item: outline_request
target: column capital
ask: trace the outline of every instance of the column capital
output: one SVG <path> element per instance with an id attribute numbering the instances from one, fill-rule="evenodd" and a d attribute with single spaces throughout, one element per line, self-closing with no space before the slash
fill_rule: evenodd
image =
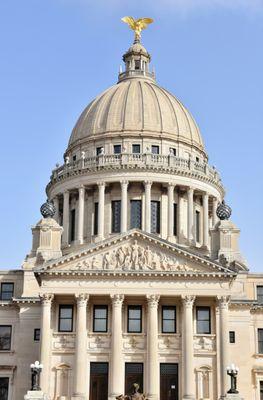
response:
<path id="1" fill-rule="evenodd" d="M 84 190 L 83 191 L 85 190 L 85 186 L 83 184 L 78 186 L 78 190 L 80 191 Z"/>
<path id="2" fill-rule="evenodd" d="M 120 182 L 121 186 L 128 186 L 129 182 L 128 180 L 121 180 Z"/>
<path id="3" fill-rule="evenodd" d="M 63 196 L 65 196 L 69 195 L 69 189 L 67 189 L 63 191 Z"/>
<path id="4" fill-rule="evenodd" d="M 209 196 L 208 192 L 203 192 L 202 195 L 203 198 L 209 198 Z"/>
<path id="5" fill-rule="evenodd" d="M 147 302 L 148 307 L 150 308 L 154 308 L 158 307 L 159 299 L 160 299 L 160 295 L 152 294 L 153 295 L 148 295 L 146 296 Z"/>
<path id="6" fill-rule="evenodd" d="M 105 182 L 103 181 L 99 182 L 97 182 L 97 186 L 100 187 L 105 187 Z"/>
<path id="7" fill-rule="evenodd" d="M 77 302 L 77 306 L 80 307 L 86 306 L 89 299 L 89 295 L 85 293 L 81 293 L 79 294 L 75 294 L 75 298 Z"/>
<path id="8" fill-rule="evenodd" d="M 194 188 L 190 186 L 188 187 L 187 188 L 187 193 L 189 194 L 194 192 Z"/>
<path id="9" fill-rule="evenodd" d="M 54 295 L 50 293 L 42 293 L 44 294 L 40 294 L 40 296 L 41 302 L 43 306 L 51 306 L 52 300 L 54 299 Z"/>
<path id="10" fill-rule="evenodd" d="M 181 297 L 182 303 L 184 307 L 188 308 L 192 308 L 195 300 L 196 296 L 192 295 L 184 295 L 182 296 Z"/>
<path id="11" fill-rule="evenodd" d="M 175 188 L 176 184 L 172 183 L 173 182 L 168 182 L 168 188 Z"/>
<path id="12" fill-rule="evenodd" d="M 220 309 L 228 309 L 228 306 L 230 302 L 231 296 L 227 295 L 223 296 L 217 296 L 217 302 L 219 306 Z"/>
<path id="13" fill-rule="evenodd" d="M 122 294 L 114 294 L 110 295 L 112 303 L 112 305 L 116 307 L 116 306 L 120 306 L 121 307 L 123 303 L 124 299 L 124 295 Z"/>
<path id="14" fill-rule="evenodd" d="M 147 181 L 144 181 L 144 185 L 149 187 L 150 186 L 151 186 L 153 182 L 149 180 L 145 180 Z"/>

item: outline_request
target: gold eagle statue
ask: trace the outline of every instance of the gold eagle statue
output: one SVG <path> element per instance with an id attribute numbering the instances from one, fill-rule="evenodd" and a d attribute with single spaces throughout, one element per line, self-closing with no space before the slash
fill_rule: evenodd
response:
<path id="1" fill-rule="evenodd" d="M 134 19 L 134 18 L 130 16 L 126 16 L 121 19 L 121 20 L 129 25 L 129 26 L 135 33 L 135 41 L 140 41 L 141 36 L 141 32 L 142 30 L 147 28 L 147 26 L 153 22 L 153 19 L 149 18 L 144 18 Z"/>

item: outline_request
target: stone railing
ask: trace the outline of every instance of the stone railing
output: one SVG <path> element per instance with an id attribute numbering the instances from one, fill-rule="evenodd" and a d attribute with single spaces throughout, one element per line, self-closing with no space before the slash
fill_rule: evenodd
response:
<path id="1" fill-rule="evenodd" d="M 188 159 L 171 155 L 163 155 L 147 153 L 144 154 L 140 153 L 136 154 L 130 153 L 123 153 L 121 154 L 108 154 L 84 158 L 74 161 L 63 164 L 65 165 L 60 166 L 52 171 L 51 182 L 58 181 L 69 174 L 82 170 L 93 171 L 110 168 L 114 169 L 133 168 L 167 170 L 171 170 L 175 173 L 195 173 L 211 180 L 221 186 L 221 180 L 219 175 L 215 168 L 210 166 L 206 163 L 197 162 L 192 159 Z"/>
<path id="2" fill-rule="evenodd" d="M 118 77 L 120 81 L 128 77 L 136 77 L 140 76 L 141 77 L 145 77 L 153 79 L 155 79 L 155 75 L 154 72 L 147 71 L 141 70 L 126 70 L 128 71 L 121 72 Z"/>

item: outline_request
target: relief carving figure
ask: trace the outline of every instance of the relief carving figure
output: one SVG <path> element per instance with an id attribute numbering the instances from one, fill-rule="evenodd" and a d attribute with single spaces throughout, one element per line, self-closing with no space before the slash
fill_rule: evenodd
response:
<path id="1" fill-rule="evenodd" d="M 180 263 L 178 259 L 173 258 L 166 254 L 154 251 L 148 246 L 145 248 L 139 245 L 138 244 L 137 240 L 132 244 L 123 245 L 116 250 L 110 250 L 102 254 L 94 255 L 91 260 L 89 258 L 79 262 L 72 268 L 82 270 L 90 269 L 97 270 L 101 269 L 106 270 L 142 270 L 177 271 L 185 272 L 189 271 L 193 272 L 197 270 L 192 266 L 190 266 L 185 263 Z"/>

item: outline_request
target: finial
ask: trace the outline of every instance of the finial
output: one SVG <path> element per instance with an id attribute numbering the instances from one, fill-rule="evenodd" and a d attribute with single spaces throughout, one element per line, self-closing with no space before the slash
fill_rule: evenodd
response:
<path id="1" fill-rule="evenodd" d="M 43 217 L 46 218 L 53 218 L 54 214 L 55 216 L 56 209 L 53 203 L 53 202 L 48 199 L 47 200 L 42 206 L 41 205 L 40 211 Z"/>
<path id="2" fill-rule="evenodd" d="M 135 32 L 135 36 L 134 43 L 139 43 L 141 38 L 141 32 L 144 28 L 145 30 L 149 24 L 153 22 L 153 19 L 149 18 L 144 18 L 134 19 L 134 18 L 130 16 L 127 16 L 120 19 L 124 22 L 128 24 L 131 29 Z"/>
<path id="3" fill-rule="evenodd" d="M 218 205 L 216 212 L 217 215 L 220 220 L 228 220 L 230 218 L 232 211 L 232 209 L 226 204 L 225 203 L 224 199 L 221 204 Z"/>

